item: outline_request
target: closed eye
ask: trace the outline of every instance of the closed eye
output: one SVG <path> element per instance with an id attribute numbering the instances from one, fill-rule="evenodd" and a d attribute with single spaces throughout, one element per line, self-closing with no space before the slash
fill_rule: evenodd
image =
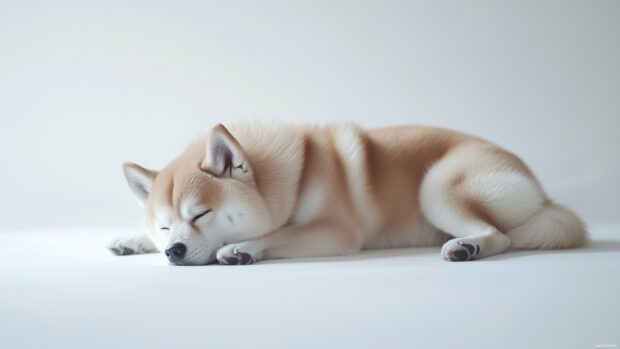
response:
<path id="1" fill-rule="evenodd" d="M 192 218 L 192 222 L 196 222 L 196 221 L 210 212 L 212 211 L 209 209 L 208 209 L 196 215 Z"/>
<path id="2" fill-rule="evenodd" d="M 161 227 L 160 230 L 165 231 L 169 231 L 170 230 L 169 227 Z"/>

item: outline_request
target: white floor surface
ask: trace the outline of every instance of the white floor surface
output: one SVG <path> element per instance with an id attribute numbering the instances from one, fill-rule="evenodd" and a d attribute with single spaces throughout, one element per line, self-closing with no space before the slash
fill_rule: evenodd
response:
<path id="1" fill-rule="evenodd" d="M 227 266 L 175 267 L 167 265 L 161 254 L 115 257 L 103 247 L 110 238 L 128 234 L 117 231 L 0 232 L 0 348 L 357 348 L 607 348 L 620 346 L 620 226 L 594 226 L 590 246 L 583 249 L 564 251 L 514 252 L 474 262 L 451 263 L 441 260 L 438 248 L 373 251 L 350 257 L 270 261 L 248 266 Z"/>

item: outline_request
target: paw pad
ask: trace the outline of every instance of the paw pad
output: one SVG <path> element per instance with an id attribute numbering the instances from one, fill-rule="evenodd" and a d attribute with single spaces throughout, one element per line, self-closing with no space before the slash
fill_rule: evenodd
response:
<path id="1" fill-rule="evenodd" d="M 109 247 L 109 250 L 116 255 L 130 255 L 135 253 L 136 252 L 132 249 L 127 247 L 121 246 L 112 246 L 114 247 Z"/>
<path id="2" fill-rule="evenodd" d="M 467 261 L 475 259 L 479 256 L 480 248 L 478 244 L 474 245 L 460 241 L 458 242 L 459 248 L 454 249 L 447 251 L 446 257 L 451 261 Z"/>
<path id="3" fill-rule="evenodd" d="M 254 262 L 252 257 L 250 254 L 243 252 L 234 251 L 232 256 L 221 256 L 223 257 L 217 259 L 221 263 L 219 264 L 230 265 L 244 265 L 251 264 Z"/>

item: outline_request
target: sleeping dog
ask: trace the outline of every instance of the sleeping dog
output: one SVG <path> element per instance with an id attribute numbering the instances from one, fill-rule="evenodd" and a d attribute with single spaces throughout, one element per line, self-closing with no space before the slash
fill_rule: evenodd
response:
<path id="1" fill-rule="evenodd" d="M 510 248 L 531 249 L 557 249 L 577 247 L 585 243 L 587 233 L 583 223 L 573 212 L 549 199 L 531 171 L 517 156 L 480 138 L 444 129 L 418 126 L 403 126 L 366 130 L 351 124 L 320 126 L 273 124 L 254 122 L 229 126 L 217 125 L 209 133 L 190 144 L 184 152 L 160 171 L 151 170 L 132 163 L 124 163 L 123 168 L 130 189 L 145 211 L 147 234 L 113 241 L 108 247 L 118 255 L 161 251 L 174 265 L 201 265 L 216 261 L 227 265 L 248 264 L 267 259 L 329 256 L 353 254 L 365 249 L 414 247 L 443 245 L 440 256 L 449 261 L 470 261 L 501 253 Z"/>

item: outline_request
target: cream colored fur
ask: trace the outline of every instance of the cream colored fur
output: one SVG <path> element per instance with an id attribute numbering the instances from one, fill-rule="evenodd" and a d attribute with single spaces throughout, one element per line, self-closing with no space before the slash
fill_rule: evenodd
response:
<path id="1" fill-rule="evenodd" d="M 571 211 L 550 201 L 529 169 L 518 157 L 479 138 L 443 129 L 415 126 L 401 126 L 367 131 L 350 124 L 321 127 L 278 124 L 274 125 L 255 122 L 232 125 L 229 129 L 219 125 L 206 135 L 193 142 L 184 153 L 160 171 L 148 170 L 131 163 L 124 164 L 124 169 L 130 188 L 146 212 L 147 235 L 114 241 L 109 247 L 119 254 L 165 251 L 172 264 L 205 264 L 216 260 L 223 264 L 247 264 L 263 259 L 326 256 L 350 254 L 369 248 L 434 246 L 443 244 L 442 257 L 451 261 L 472 260 L 500 253 L 509 248 L 547 249 L 579 247 L 586 241 L 586 229 L 578 217 Z"/>

